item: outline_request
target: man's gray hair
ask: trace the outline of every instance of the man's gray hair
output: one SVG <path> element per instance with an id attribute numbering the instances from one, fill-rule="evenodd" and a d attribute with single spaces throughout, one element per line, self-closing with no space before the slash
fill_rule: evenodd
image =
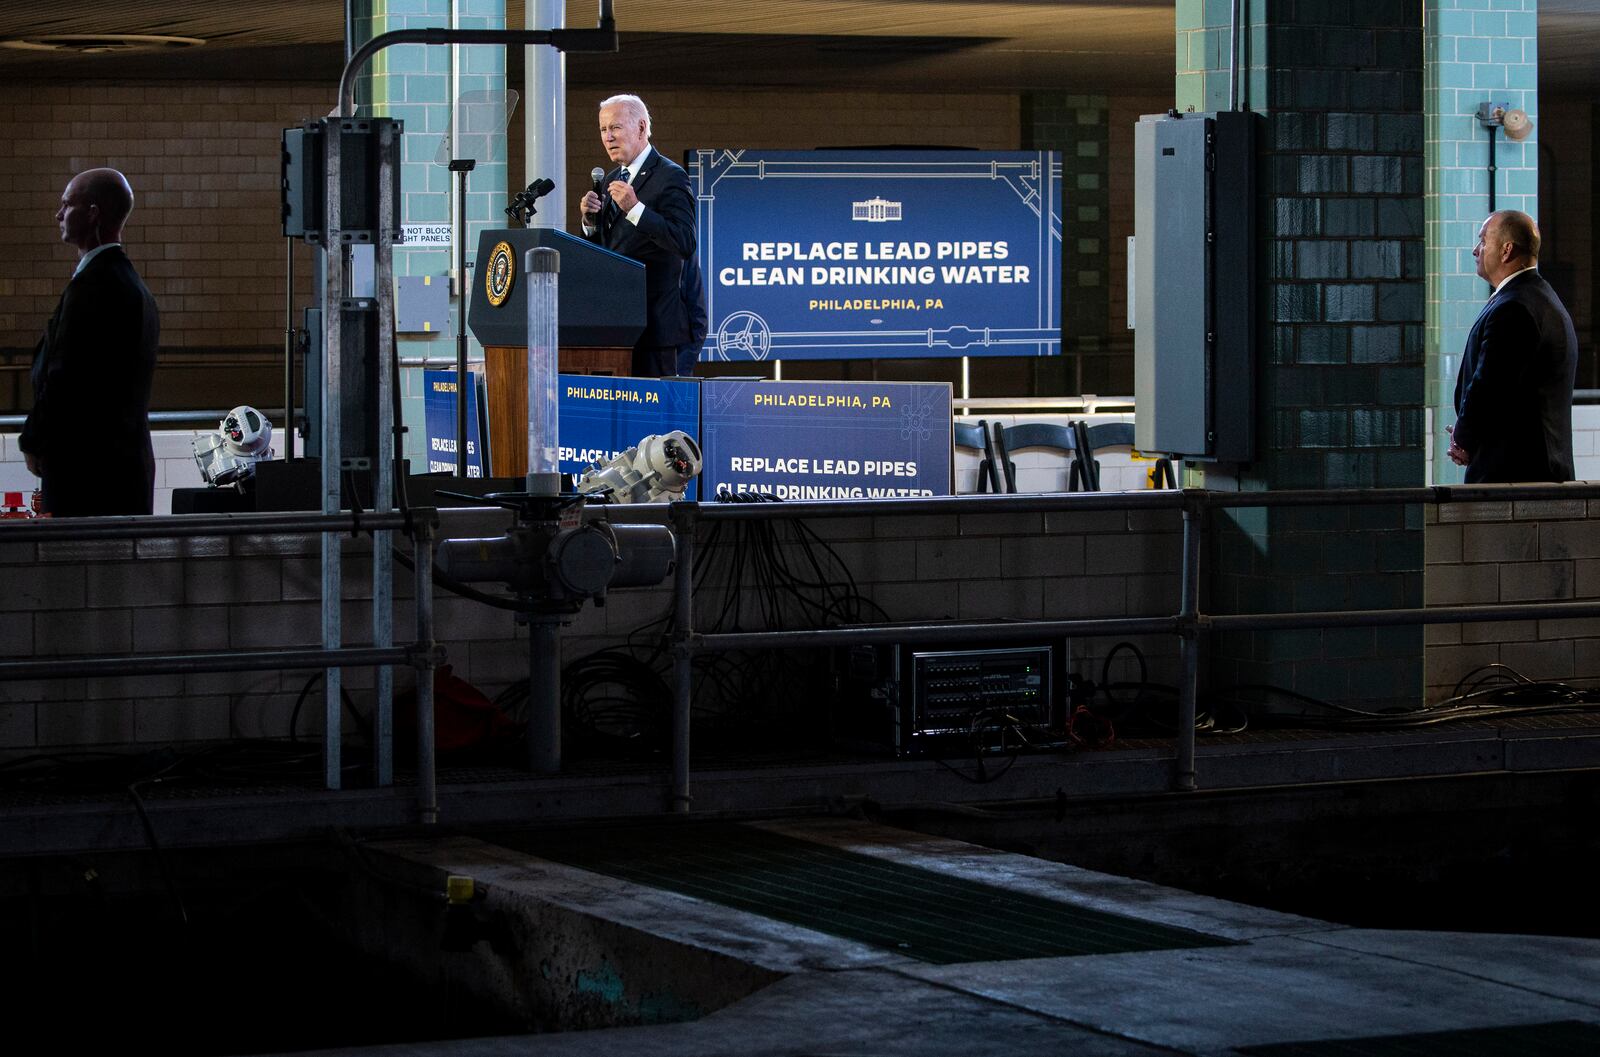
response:
<path id="1" fill-rule="evenodd" d="M 618 94 L 605 99 L 600 102 L 598 109 L 603 110 L 609 107 L 619 107 L 637 119 L 643 119 L 645 136 L 647 140 L 651 138 L 652 131 L 650 115 L 648 109 L 642 99 L 636 95 L 630 94 Z"/>

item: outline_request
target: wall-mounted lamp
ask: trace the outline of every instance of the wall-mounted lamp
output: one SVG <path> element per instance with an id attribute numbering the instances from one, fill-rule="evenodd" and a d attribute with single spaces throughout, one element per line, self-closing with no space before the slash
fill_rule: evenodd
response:
<path id="1" fill-rule="evenodd" d="M 1495 159 L 1497 137 L 1495 129 L 1503 129 L 1507 138 L 1512 141 L 1521 141 L 1531 134 L 1534 126 L 1525 111 L 1511 107 L 1507 102 L 1490 102 L 1479 103 L 1476 113 L 1477 120 L 1489 131 L 1489 213 L 1495 212 L 1496 175 L 1497 171 Z"/>

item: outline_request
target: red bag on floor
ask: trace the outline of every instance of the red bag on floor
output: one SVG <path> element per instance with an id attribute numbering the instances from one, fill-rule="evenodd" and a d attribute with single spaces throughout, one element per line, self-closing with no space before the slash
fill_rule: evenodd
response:
<path id="1" fill-rule="evenodd" d="M 448 753 L 483 747 L 513 736 L 518 728 L 513 720 L 472 684 L 452 674 L 451 665 L 443 665 L 434 671 L 434 710 L 435 744 L 437 752 Z M 411 691 L 397 697 L 395 707 L 396 740 L 399 745 L 414 746 L 416 735 L 416 693 Z"/>

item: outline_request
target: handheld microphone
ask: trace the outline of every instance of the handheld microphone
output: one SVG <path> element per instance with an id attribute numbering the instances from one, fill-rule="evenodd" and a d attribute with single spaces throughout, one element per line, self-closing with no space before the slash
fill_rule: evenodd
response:
<path id="1" fill-rule="evenodd" d="M 603 190 L 605 171 L 601 167 L 596 167 L 591 170 L 591 176 L 593 189 L 597 195 L 603 195 Z"/>

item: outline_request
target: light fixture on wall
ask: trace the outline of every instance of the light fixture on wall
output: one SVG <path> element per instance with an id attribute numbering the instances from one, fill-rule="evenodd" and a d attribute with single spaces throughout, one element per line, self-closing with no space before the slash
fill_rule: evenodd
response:
<path id="1" fill-rule="evenodd" d="M 1503 129 L 1507 138 L 1512 141 L 1521 141 L 1531 134 L 1534 126 L 1525 111 L 1510 107 L 1509 103 L 1489 101 L 1479 104 L 1476 113 L 1477 120 L 1489 132 L 1489 212 L 1495 212 L 1496 177 L 1497 169 L 1495 160 L 1497 138 L 1496 129 Z"/>
<path id="2" fill-rule="evenodd" d="M 74 52 L 86 54 L 122 54 L 135 51 L 178 50 L 203 45 L 206 41 L 200 38 L 163 35 L 107 33 L 103 34 L 62 34 L 42 35 L 0 40 L 0 47 L 16 50 L 48 52 Z"/>

